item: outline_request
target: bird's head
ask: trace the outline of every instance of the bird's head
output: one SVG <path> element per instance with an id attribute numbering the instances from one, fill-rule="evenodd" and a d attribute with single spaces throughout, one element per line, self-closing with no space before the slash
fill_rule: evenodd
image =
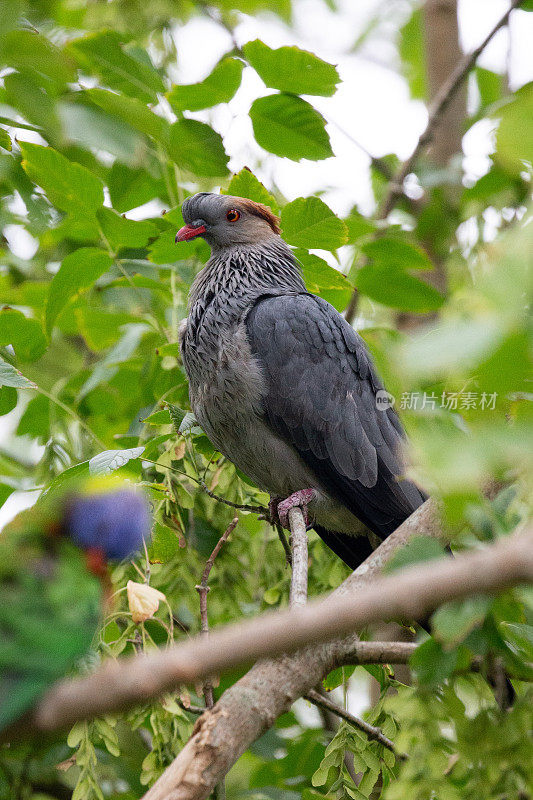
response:
<path id="1" fill-rule="evenodd" d="M 279 220 L 267 206 L 248 199 L 226 195 L 218 195 L 211 193 L 198 193 L 186 199 L 182 206 L 183 218 L 186 224 L 176 233 L 176 242 L 186 241 L 201 236 L 215 249 L 219 249 L 246 244 L 257 244 L 280 234 Z"/>
<path id="2" fill-rule="evenodd" d="M 90 479 L 74 491 L 68 491 L 63 502 L 63 512 L 61 522 L 61 532 L 66 535 L 79 547 L 86 552 L 86 560 L 91 571 L 95 573 L 103 573 L 109 560 L 119 561 L 131 556 L 142 547 L 143 541 L 149 542 L 151 523 L 147 501 L 142 493 L 122 481 L 96 477 Z"/>

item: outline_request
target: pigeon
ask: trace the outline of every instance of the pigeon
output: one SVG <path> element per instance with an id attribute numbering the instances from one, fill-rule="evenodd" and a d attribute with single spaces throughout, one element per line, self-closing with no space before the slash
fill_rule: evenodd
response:
<path id="1" fill-rule="evenodd" d="M 39 501 L 36 506 L 19 514 L 0 534 L 0 732 L 15 723 L 37 700 L 52 683 L 64 675 L 88 652 L 99 625 L 110 589 L 107 560 L 121 560 L 132 555 L 150 535 L 150 519 L 146 500 L 140 493 L 113 479 L 92 478 Z"/>
<path id="2" fill-rule="evenodd" d="M 301 506 L 307 524 L 353 570 L 426 499 L 425 493 L 406 477 L 402 449 L 405 435 L 392 405 L 382 400 L 387 396 L 363 340 L 339 312 L 322 298 L 307 291 L 297 259 L 281 237 L 279 220 L 267 206 L 244 198 L 201 192 L 187 198 L 181 207 L 185 224 L 176 235 L 176 243 L 202 237 L 211 246 L 211 257 L 190 288 L 188 316 L 180 328 L 180 349 L 188 380 L 191 406 L 198 422 L 216 448 L 271 497 L 270 510 L 284 527 L 288 527 L 289 508 Z"/>

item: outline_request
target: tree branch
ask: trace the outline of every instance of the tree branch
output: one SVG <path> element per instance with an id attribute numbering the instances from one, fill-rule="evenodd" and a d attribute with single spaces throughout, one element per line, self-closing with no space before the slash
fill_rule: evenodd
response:
<path id="1" fill-rule="evenodd" d="M 290 544 L 291 542 L 291 557 L 292 573 L 289 600 L 289 604 L 291 608 L 295 608 L 305 606 L 307 599 L 308 577 L 308 545 L 306 525 L 302 511 L 298 506 L 290 509 L 288 514 L 291 533 Z"/>
<path id="2" fill-rule="evenodd" d="M 402 165 L 390 185 L 389 190 L 380 207 L 378 214 L 378 219 L 385 219 L 388 215 L 403 192 L 404 180 L 411 171 L 422 150 L 431 140 L 435 130 L 448 106 L 465 78 L 476 63 L 477 59 L 498 31 L 507 24 L 511 12 L 522 4 L 523 0 L 511 0 L 509 8 L 483 40 L 471 53 L 466 54 L 439 89 L 429 109 L 429 115 L 427 124 L 412 153 Z"/>
<path id="3" fill-rule="evenodd" d="M 384 735 L 380 728 L 372 725 L 346 711 L 335 703 L 320 694 L 316 690 L 311 690 L 303 697 L 316 706 L 332 712 L 366 734 L 368 738 L 381 744 L 392 752 L 397 758 L 402 760 L 407 759 L 407 755 L 402 753 L 398 753 L 393 742 Z"/>

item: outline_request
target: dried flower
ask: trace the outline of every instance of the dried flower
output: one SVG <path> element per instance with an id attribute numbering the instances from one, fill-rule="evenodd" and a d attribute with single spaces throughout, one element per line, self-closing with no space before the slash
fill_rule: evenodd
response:
<path id="1" fill-rule="evenodd" d="M 132 614 L 133 622 L 137 624 L 146 620 L 152 617 L 158 609 L 160 601 L 165 601 L 166 597 L 163 593 L 147 584 L 138 583 L 130 580 L 127 584 L 127 595 L 129 608 Z"/>

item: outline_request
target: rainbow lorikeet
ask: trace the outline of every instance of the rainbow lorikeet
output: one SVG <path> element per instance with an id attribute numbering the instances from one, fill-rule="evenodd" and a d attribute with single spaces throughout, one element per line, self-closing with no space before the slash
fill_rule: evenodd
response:
<path id="1" fill-rule="evenodd" d="M 133 554 L 150 535 L 150 518 L 145 498 L 132 488 L 112 479 L 96 478 L 71 487 L 54 498 L 45 498 L 33 508 L 18 515 L 0 534 L 0 732 L 14 722 L 30 708 L 45 689 L 71 669 L 80 658 L 88 652 L 101 619 L 106 590 L 108 560 L 121 560 Z"/>

